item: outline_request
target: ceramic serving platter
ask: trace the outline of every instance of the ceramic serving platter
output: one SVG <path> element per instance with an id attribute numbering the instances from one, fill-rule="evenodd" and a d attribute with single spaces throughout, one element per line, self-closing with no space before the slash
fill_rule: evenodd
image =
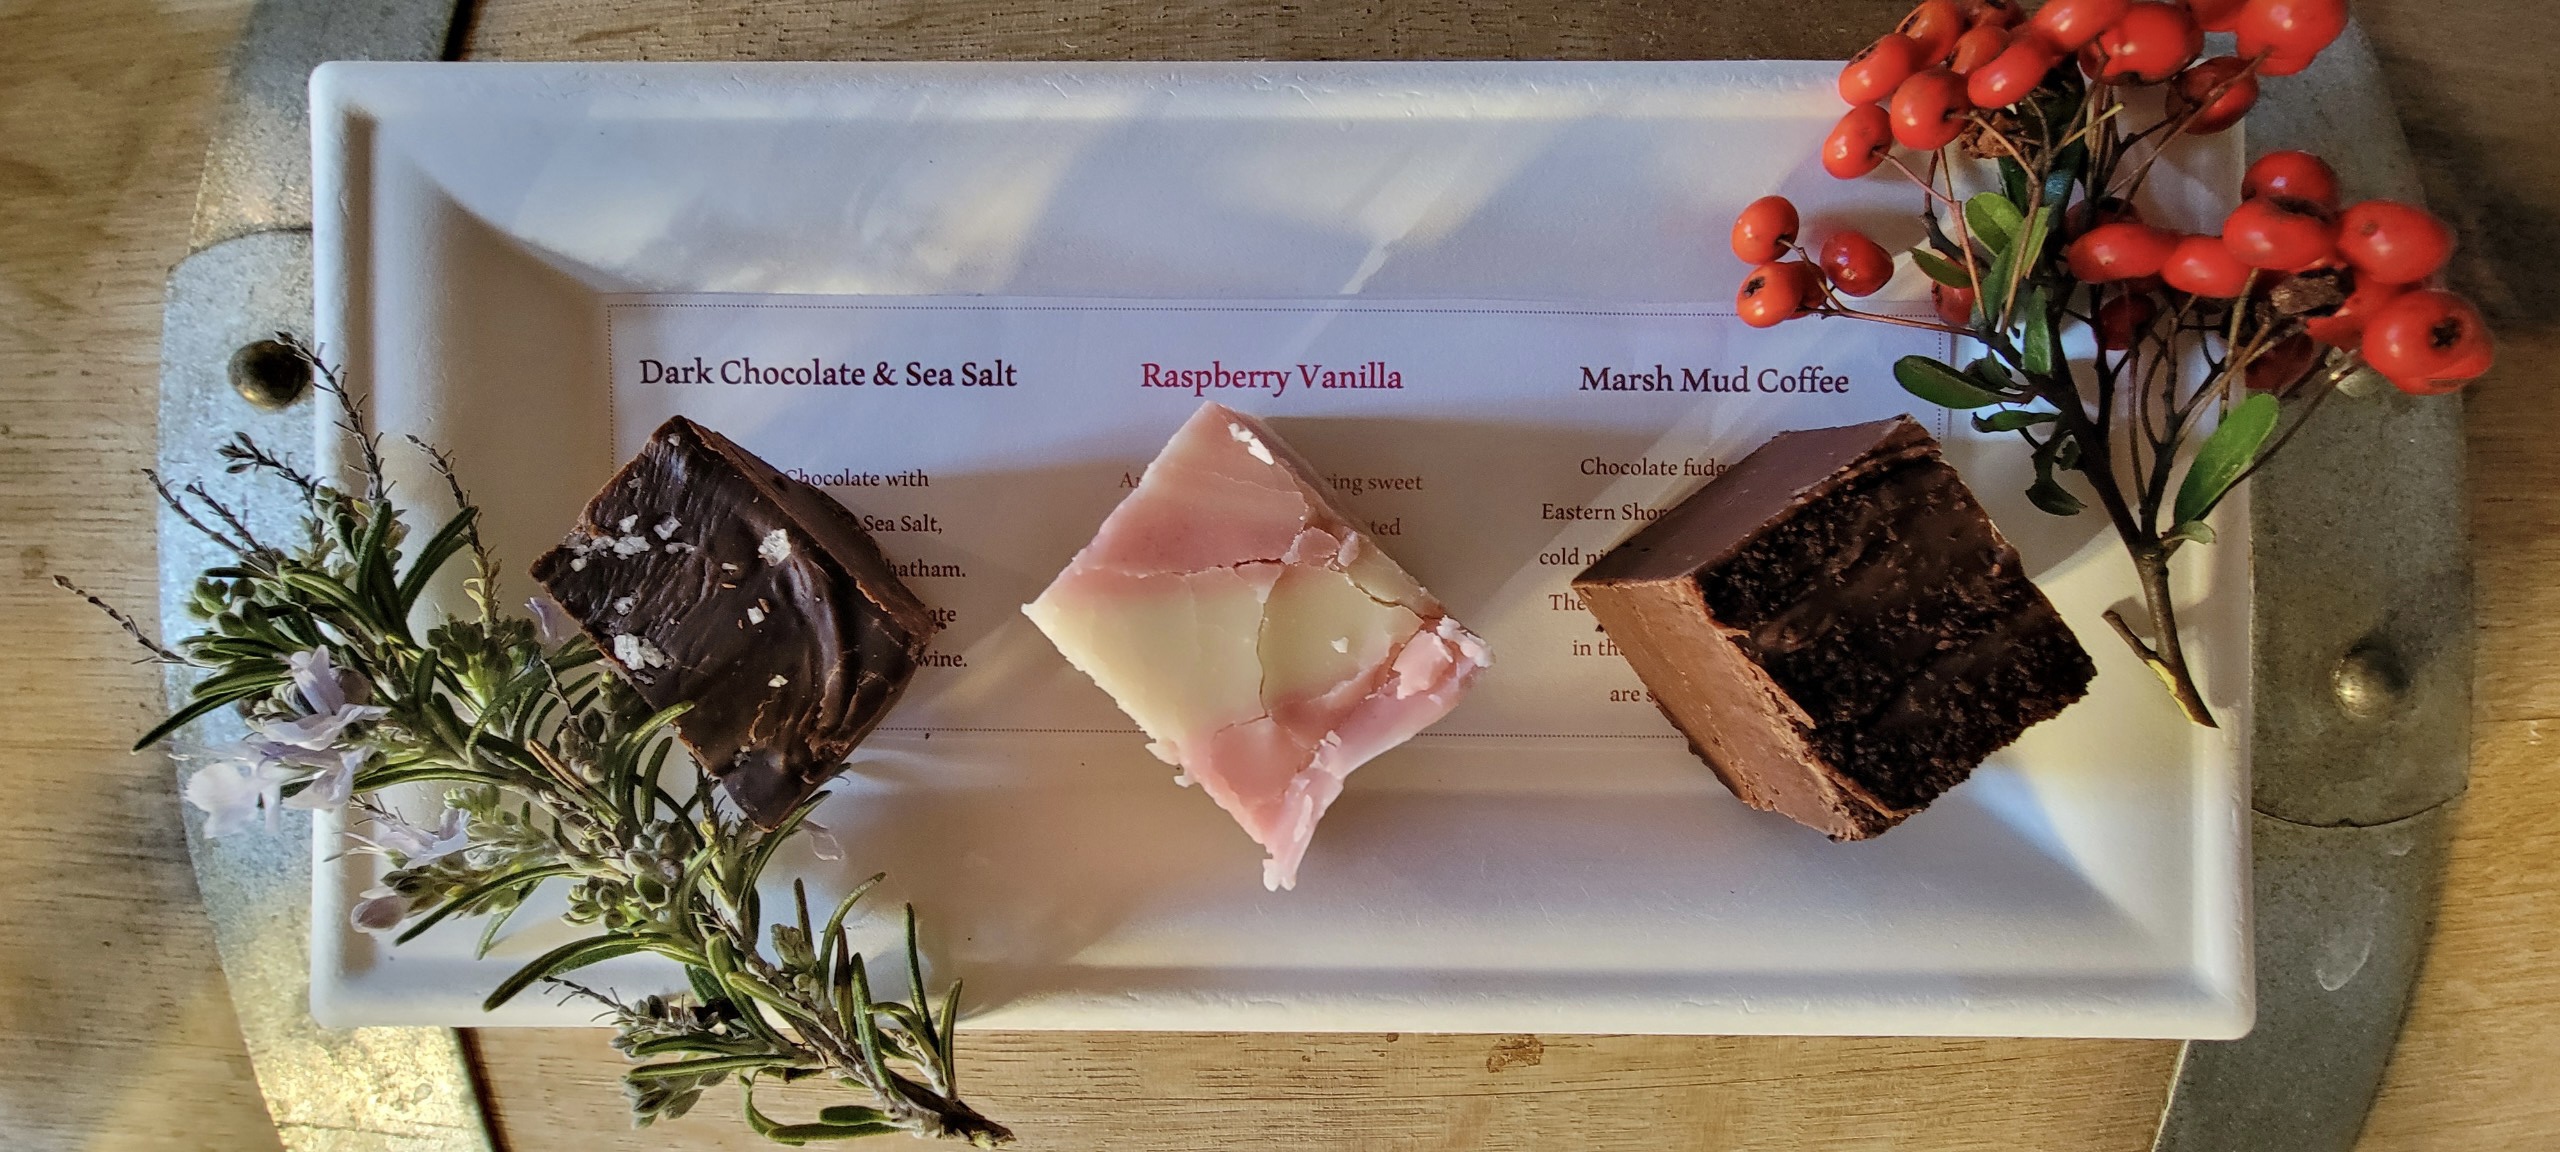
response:
<path id="1" fill-rule="evenodd" d="M 842 858 L 795 846 L 778 866 L 829 903 L 853 878 L 888 871 L 884 908 L 915 901 L 938 972 L 966 975 L 973 1027 L 2233 1037 L 2250 1023 L 2244 749 L 2186 724 L 2099 618 L 2135 588 L 2096 516 L 2057 520 L 2025 505 L 2022 454 L 1894 391 L 1886 366 L 1902 351 L 1950 352 L 1941 338 L 1833 319 L 1748 331 L 1729 316 L 1740 267 L 1721 240 L 1736 208 L 1773 191 L 1815 207 L 1810 232 L 1853 220 L 1898 243 L 1916 239 L 1917 191 L 1898 176 L 1830 182 L 1815 149 L 1840 110 L 1825 63 L 1094 65 L 326 65 L 313 77 L 318 330 L 385 430 L 450 447 L 517 582 L 651 423 L 676 411 L 708 420 L 870 516 L 923 597 L 954 612 L 935 661 L 818 813 Z M 1688 753 L 1564 593 L 1575 564 L 1776 431 L 1908 411 L 1928 420 L 2099 664 L 2091 697 L 1996 756 L 1969 782 L 1879 841 L 1840 845 L 1734 801 Z M 1219 395 L 1271 417 L 1400 559 L 1497 647 L 1482 689 L 1436 730 L 1362 768 L 1319 832 L 1295 892 L 1264 892 L 1255 850 L 1198 791 L 1176 788 L 1133 729 L 1011 610 L 1059 568 L 1201 391 L 1147 386 L 1144 366 L 1328 365 L 1402 387 Z M 592 1012 L 532 996 L 484 1017 L 479 997 L 522 960 L 571 937 L 552 892 L 484 959 L 468 924 L 395 948 L 344 926 L 374 867 L 324 825 L 314 891 L 313 1009 L 327 1024 L 577 1024 Z M 2247 731 L 2247 527 L 2235 500 L 2180 589 L 2225 732 Z M 2236 140 L 2186 150 L 2148 192 L 2165 219 L 2202 219 L 2236 184 Z M 670 986 L 671 970 L 627 959 L 586 977 L 629 992 Z M 935 388 L 933 372 L 1001 361 L 1003 389 Z M 1590 370 L 1660 365 L 1665 388 L 1590 388 Z M 1926 311 L 1908 271 L 1876 307 Z M 440 491 L 405 461 L 405 493 Z"/>

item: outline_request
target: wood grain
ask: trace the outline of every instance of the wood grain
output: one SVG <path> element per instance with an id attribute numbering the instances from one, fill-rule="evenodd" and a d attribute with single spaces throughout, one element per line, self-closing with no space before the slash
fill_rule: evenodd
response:
<path id="1" fill-rule="evenodd" d="M 40 582 L 60 570 L 134 605 L 151 602 L 148 505 L 127 477 L 150 459 L 160 282 L 182 253 L 202 129 L 242 0 L 0 2 L 0 506 L 0 543 L 22 579 L 0 584 L 0 692 L 17 703 L 0 742 L 0 1025 L 0 1142 L 43 1149 L 274 1147 L 223 996 L 160 763 L 120 752 L 154 707 L 158 686 L 99 621 Z M 1040 1148 L 2138 1149 L 2146 1146 L 2173 1049 L 2143 1042 L 1001 1033 L 965 1044 L 972 1095 Z M 2469 399 L 2470 520 L 2475 536 L 2481 635 L 2475 763 L 2428 967 L 2364 1146 L 2389 1150 L 2542 1148 L 2560 1132 L 2560 793 L 2548 787 L 2545 733 L 2560 731 L 2560 420 L 2541 368 L 2560 348 L 2560 292 L 2545 273 L 2560 255 L 2560 154 L 2536 110 L 2553 106 L 2560 12 L 2532 0 L 2458 0 L 2431 5 L 2362 5 L 2439 208 L 2464 232 L 2463 286 L 2488 302 L 2504 342 L 2503 367 Z M 468 44 L 476 57 L 612 59 L 1351 58 L 1843 56 L 1900 13 L 1902 0 L 1752 6 L 1619 0 L 1506 8 L 1447 0 L 1223 4 L 1210 0 L 894 0 L 857 4 L 726 0 L 482 0 Z M 753 1147 L 719 1093 L 696 1116 L 641 1135 L 626 1129 L 613 1079 L 620 1065 L 592 1031 L 477 1032 L 504 1131 L 515 1148 Z"/>
<path id="2" fill-rule="evenodd" d="M 68 573 L 116 600 L 148 608 L 156 602 L 151 512 L 135 474 L 153 459 L 160 299 L 165 272 L 183 254 L 207 112 L 245 4 L 230 0 L 167 3 L 103 0 L 95 4 L 0 5 L 0 566 L 0 698 L 11 702 L 0 751 L 0 1111 L 0 1145 L 40 1149 L 276 1148 L 276 1140 L 251 1077 L 180 837 L 173 781 L 162 758 L 127 755 L 128 733 L 151 715 L 159 695 L 158 674 L 129 663 L 135 651 L 89 609 L 45 584 L 50 573 Z"/>
<path id="3" fill-rule="evenodd" d="M 968 1092 L 975 1105 L 1016 1125 L 1026 1149 L 1267 1148 L 1503 1152 L 1562 1149 L 1680 1152 L 1748 1148 L 1778 1152 L 1905 1149 L 1998 1152 L 2146 1148 L 2175 1049 L 2156 1043 L 1675 1037 L 996 1033 L 966 1037 Z M 615 1099 L 614 1064 L 596 1059 L 593 1033 L 478 1033 L 513 1149 L 648 1149 L 659 1132 L 682 1133 L 681 1148 L 758 1148 L 728 1100 L 708 1096 L 700 1113 L 643 1136 L 573 1126 L 607 1121 L 593 1102 Z M 758 1093 L 759 1106 L 770 1110 L 790 1097 Z"/>
<path id="4" fill-rule="evenodd" d="M 2460 811 L 2437 929 L 2381 1099 L 2369 1118 L 2363 1147 L 2374 1150 L 2549 1148 L 2560 1144 L 2560 797 L 2551 786 L 2560 704 L 2560 406 L 2553 403 L 2551 364 L 2560 363 L 2560 284 L 2549 274 L 2560 254 L 2560 148 L 2526 108 L 2549 107 L 2560 90 L 2544 48 L 2560 41 L 2560 10 L 2546 4 L 2467 0 L 2445 5 L 2361 5 L 2435 207 L 2455 220 L 2466 249 L 2457 261 L 2457 284 L 2483 301 L 2501 338 L 2500 368 L 2466 398 L 2478 644 L 2472 785 Z"/>

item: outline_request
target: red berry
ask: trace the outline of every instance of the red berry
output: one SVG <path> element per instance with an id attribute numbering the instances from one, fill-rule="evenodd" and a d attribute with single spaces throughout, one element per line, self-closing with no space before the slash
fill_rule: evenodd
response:
<path id="1" fill-rule="evenodd" d="M 2300 70 L 2342 33 L 2348 20 L 2346 0 L 2247 0 L 2235 21 L 2239 56 L 2252 57 L 2269 54 L 2261 69 L 2270 75 L 2287 75 Z"/>
<path id="2" fill-rule="evenodd" d="M 2306 316 L 2303 320 L 2305 330 L 2316 340 L 2332 346 L 2352 349 L 2359 345 L 2362 334 L 2370 320 L 2381 308 L 2408 290 L 2404 285 L 2362 279 L 2335 311 L 2325 316 Z"/>
<path id="3" fill-rule="evenodd" d="M 2132 4 L 2121 18 L 2103 30 L 2090 44 L 2101 64 L 2092 74 L 2106 83 L 2160 83 L 2169 79 L 2201 53 L 2203 33 L 2183 7 L 2170 3 L 2148 0 Z"/>
<path id="4" fill-rule="evenodd" d="M 1897 27 L 1896 32 L 1916 42 L 1923 67 L 1946 61 L 1957 40 L 1966 31 L 1967 23 L 1960 5 L 1954 0 L 1923 0 Z"/>
<path id="5" fill-rule="evenodd" d="M 2120 20 L 2131 7 L 2131 0 L 2050 0 L 2033 15 L 2030 27 L 2058 56 L 2075 52 L 2096 38 L 2104 29 Z"/>
<path id="6" fill-rule="evenodd" d="M 1760 328 L 1770 327 L 1801 314 L 1806 310 L 1809 295 L 1818 298 L 1819 284 L 1812 266 L 1802 262 L 1772 262 L 1759 265 L 1743 281 L 1737 293 L 1737 313 L 1748 326 Z"/>
<path id="7" fill-rule="evenodd" d="M 1894 142 L 1917 151 L 1931 151 L 1952 142 L 1962 133 L 1970 106 L 1966 98 L 1967 81 L 1947 69 L 1934 67 L 1914 74 L 1897 89 L 1889 105 Z"/>
<path id="8" fill-rule="evenodd" d="M 1800 224 L 1798 210 L 1787 197 L 1772 195 L 1759 198 L 1747 205 L 1737 216 L 1731 234 L 1732 251 L 1745 263 L 1759 265 L 1780 259 L 1795 242 Z"/>
<path id="9" fill-rule="evenodd" d="M 1893 258 L 1883 247 L 1861 232 L 1850 230 L 1832 234 L 1821 247 L 1819 264 L 1832 284 L 1841 292 L 1851 296 L 1864 297 L 1882 288 L 1892 277 L 1894 271 Z"/>
<path id="10" fill-rule="evenodd" d="M 2258 59 L 2258 74 L 2268 76 L 2288 76 L 2300 73 L 2309 67 L 2314 59 L 2312 55 L 2271 52 Z"/>
<path id="11" fill-rule="evenodd" d="M 2120 197 L 2109 196 L 2093 201 L 2085 199 L 2075 202 L 2064 214 L 2067 235 L 2084 232 L 2099 225 L 2123 221 L 2137 221 L 2139 217 L 2130 202 Z"/>
<path id="12" fill-rule="evenodd" d="M 2022 13 L 2014 0 L 1965 0 L 1965 17 L 1968 23 L 1976 27 L 1991 27 L 2005 30 L 2016 25 Z"/>
<path id="13" fill-rule="evenodd" d="M 2469 302 L 2449 292 L 2422 290 L 2404 293 L 2381 308 L 2368 322 L 2360 343 L 2364 359 L 2404 392 L 2427 394 L 2447 392 L 2488 370 L 2494 359 L 2494 346 L 2484 322 Z"/>
<path id="14" fill-rule="evenodd" d="M 1890 32 L 1851 59 L 1841 72 L 1837 90 L 1846 102 L 1855 105 L 1880 103 L 1891 96 L 1895 89 L 1920 67 L 1919 48 L 1910 38 Z"/>
<path id="15" fill-rule="evenodd" d="M 1989 26 L 1976 26 L 1957 39 L 1948 68 L 1959 75 L 1969 75 L 1998 57 L 2009 46 L 2010 38 L 2005 29 Z"/>
<path id="16" fill-rule="evenodd" d="M 2098 345 L 2105 350 L 2120 350 L 2130 347 L 2157 316 L 2157 305 L 2148 293 L 2128 292 L 2113 297 L 2100 306 L 2094 316 L 2094 328 Z"/>
<path id="17" fill-rule="evenodd" d="M 1978 108 L 1999 108 L 2011 106 L 2030 95 L 2059 61 L 2059 56 L 2033 35 L 2015 36 L 2001 54 L 1967 75 L 1967 101 Z"/>
<path id="18" fill-rule="evenodd" d="M 2179 240 L 2159 273 L 2170 287 L 2201 297 L 2229 300 L 2241 295 L 2250 282 L 2251 269 L 2231 253 L 2220 236 L 2190 235 Z"/>
<path id="19" fill-rule="evenodd" d="M 2160 273 L 2181 238 L 2174 234 L 2137 221 L 2103 223 L 2073 241 L 2066 250 L 2066 264 L 2073 277 L 2085 283 L 2103 283 L 2153 275 Z"/>
<path id="20" fill-rule="evenodd" d="M 2238 57 L 2216 57 L 2194 65 L 2179 74 L 2172 83 L 2171 107 L 2173 116 L 2193 114 L 2184 131 L 2191 134 L 2204 135 L 2219 133 L 2238 123 L 2254 105 L 2259 93 L 2259 83 L 2246 62 Z"/>
<path id="21" fill-rule="evenodd" d="M 1822 150 L 1822 164 L 1827 173 L 1838 179 L 1853 179 L 1867 174 L 1880 165 L 1892 143 L 1889 113 L 1878 105 L 1858 105 L 1845 114 L 1826 138 Z"/>
<path id="22" fill-rule="evenodd" d="M 2229 32 L 2235 28 L 2247 0 L 2186 0 L 2187 6 L 2200 28 L 2208 32 Z"/>
<path id="23" fill-rule="evenodd" d="M 2256 390 L 2282 393 L 2301 381 L 2319 360 L 2319 349 L 2308 334 L 2296 333 L 2259 352 L 2246 366 L 2244 376 L 2246 387 Z"/>
<path id="24" fill-rule="evenodd" d="M 2334 257 L 2337 227 L 2327 210 L 2314 202 L 2279 196 L 2265 196 L 2244 201 L 2224 222 L 2223 240 L 2234 256 L 2253 267 L 2286 272 L 2306 270 Z"/>
<path id="25" fill-rule="evenodd" d="M 1961 328 L 1970 326 L 1976 307 L 1978 293 L 1974 289 L 1954 287 L 1932 282 L 1932 303 L 1937 316 L 1946 324 Z"/>
<path id="26" fill-rule="evenodd" d="M 2249 166 L 2244 177 L 2243 198 L 2279 196 L 2308 201 L 2335 210 L 2339 202 L 2338 182 L 2334 171 L 2317 157 L 2306 152 L 2287 150 L 2267 153 Z"/>
<path id="27" fill-rule="evenodd" d="M 2456 240 L 2448 227 L 2420 207 L 2387 200 L 2373 200 L 2349 207 L 2339 218 L 2338 252 L 2359 274 L 2359 282 L 2371 280 L 2392 284 L 2411 284 L 2422 281 L 2442 267 L 2453 250 Z"/>
<path id="28" fill-rule="evenodd" d="M 1808 259 L 1802 265 L 1806 271 L 1802 278 L 1804 290 L 1799 315 L 1821 310 L 1829 304 L 1829 292 L 1833 287 L 1825 270 Z"/>

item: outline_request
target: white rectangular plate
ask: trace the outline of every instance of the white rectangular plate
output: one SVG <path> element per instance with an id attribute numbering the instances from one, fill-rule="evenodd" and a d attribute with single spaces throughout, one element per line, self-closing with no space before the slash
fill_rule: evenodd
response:
<path id="1" fill-rule="evenodd" d="M 1114 498 L 1089 479 L 1139 462 L 1193 398 L 1135 394 L 1109 355 L 1044 369 L 1045 395 L 1130 407 L 1129 420 L 1043 421 L 1030 401 L 974 420 L 977 445 L 911 404 L 917 458 L 855 464 L 892 444 L 874 428 L 825 442 L 850 399 L 646 394 L 635 361 L 723 330 L 619 325 L 628 308 L 750 293 L 734 342 L 760 359 L 908 343 L 949 352 L 1007 330 L 1030 353 L 1067 338 L 1002 316 L 1031 299 L 1341 302 L 1302 343 L 1168 320 L 1165 347 L 1354 350 L 1360 331 L 1426 372 L 1484 355 L 1459 321 L 1396 323 L 1399 308 L 1467 300 L 1483 314 L 1720 313 L 1742 273 L 1720 240 L 1738 206 L 1773 190 L 1821 207 L 1807 228 L 1876 223 L 1888 244 L 1916 239 L 1915 191 L 1895 178 L 1832 183 L 1813 160 L 1838 107 L 1827 64 L 324 66 L 313 85 L 320 338 L 372 398 L 378 426 L 453 448 L 513 573 L 558 537 L 648 419 L 692 407 L 789 467 L 888 472 L 929 465 L 944 518 L 977 526 L 968 540 L 883 537 L 894 558 L 974 565 L 951 636 L 968 667 L 931 669 L 821 811 L 848 859 L 784 858 L 820 898 L 877 869 L 922 910 L 934 959 L 967 978 L 978 1027 L 2236 1036 L 2249 1025 L 2244 761 L 2233 740 L 2188 728 L 2098 617 L 2134 589 L 2095 515 L 2059 521 L 2025 507 L 2021 453 L 1959 433 L 1948 447 L 2100 665 L 2091 697 L 1994 758 L 1974 779 L 1881 840 L 1841 846 L 1733 801 L 1646 709 L 1594 719 L 1534 701 L 1615 673 L 1568 652 L 1573 615 L 1547 606 L 1572 571 L 1516 544 L 1604 547 L 1611 530 L 1512 523 L 1499 548 L 1409 505 L 1415 532 L 1390 549 L 1501 647 L 1503 664 L 1441 730 L 1364 767 L 1321 830 L 1297 892 L 1263 893 L 1251 847 L 1200 794 L 1182 789 L 1002 604 L 1037 590 Z M 1328 472 L 1387 474 L 1405 444 L 1508 446 L 1525 454 L 1516 488 L 1476 477 L 1504 500 L 1601 493 L 1658 505 L 1698 481 L 1576 481 L 1567 465 L 1604 440 L 1632 454 L 1736 458 L 1774 430 L 1905 410 L 1878 368 L 1895 344 L 1841 320 L 1754 334 L 1702 318 L 1691 360 L 1853 365 L 1855 402 L 1684 406 L 1628 425 L 1527 394 L 1471 403 L 1451 384 L 1392 397 L 1393 438 L 1352 399 L 1257 405 Z M 326 1023 L 579 1023 L 591 1012 L 530 997 L 485 1018 L 477 999 L 513 965 L 574 931 L 539 914 L 487 960 L 471 960 L 469 925 L 392 949 L 343 925 L 371 866 L 323 834 L 314 902 L 314 1009 Z M 2225 732 L 2246 732 L 2246 531 L 2236 502 L 2184 588 Z M 2235 144 L 2189 153 L 2150 193 L 2168 218 L 2199 218 L 2234 182 Z M 1610 350 L 1607 339 L 1559 321 L 1549 357 L 1521 356 L 1524 382 Z M 958 329 L 890 325 L 847 296 L 971 314 Z M 918 494 L 845 486 L 837 494 L 866 514 L 905 515 Z M 779 293 L 834 297 L 842 329 L 787 318 Z M 668 973 L 634 961 L 589 974 L 623 989 L 664 987 Z M 1402 512 L 1391 493 L 1345 499 L 1363 517 Z M 1001 694 L 1049 711 L 1038 724 L 991 702 Z M 1884 306 L 1916 305 L 1908 273 Z M 985 526 L 1041 513 L 1018 535 Z"/>

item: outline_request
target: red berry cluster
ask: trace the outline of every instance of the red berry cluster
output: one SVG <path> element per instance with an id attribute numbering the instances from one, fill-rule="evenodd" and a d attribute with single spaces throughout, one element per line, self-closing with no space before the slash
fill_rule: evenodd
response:
<path id="1" fill-rule="evenodd" d="M 1825 169 L 1839 179 L 1862 177 L 1880 164 L 1893 144 L 1927 152 L 1960 137 L 1973 111 L 2011 108 L 2035 92 L 2056 68 L 2075 59 L 2081 71 L 2098 82 L 2121 85 L 2169 85 L 2173 108 L 2191 134 L 2217 133 L 2238 122 L 2258 98 L 2257 75 L 2288 75 L 2301 70 L 2345 29 L 2346 0 L 2050 0 L 2021 26 L 2019 9 L 2008 0 L 1925 0 L 1897 28 L 1851 59 L 1839 78 L 1838 91 L 1853 108 L 1836 125 L 1822 149 Z M 2206 31 L 2237 32 L 2239 55 L 2198 61 Z"/>
<path id="2" fill-rule="evenodd" d="M 1828 289 L 1854 296 L 1866 296 L 1882 288 L 1894 272 L 1893 258 L 1878 242 L 1852 229 L 1830 236 L 1817 251 L 1798 245 L 1799 215 L 1791 200 L 1774 194 L 1752 201 L 1736 219 L 1730 239 L 1735 256 L 1754 266 L 1737 294 L 1737 312 L 1747 325 L 1766 328 L 1822 307 Z M 1801 260 L 1785 259 L 1792 253 L 1804 254 Z"/>
<path id="3" fill-rule="evenodd" d="M 2162 286 L 2193 298 L 2265 297 L 2290 277 L 2315 275 L 2341 288 L 2344 302 L 2304 312 L 2300 331 L 2261 353 L 2250 379 L 2278 388 L 2300 378 L 2318 358 L 2315 342 L 2355 351 L 2405 392 L 2442 393 L 2488 369 L 2491 341 L 2477 311 L 2456 295 L 2423 286 L 2440 271 L 2454 244 L 2450 230 L 2420 208 L 2390 201 L 2366 201 L 2341 210 L 2336 178 L 2325 164 L 2306 153 L 2278 151 L 2251 165 L 2242 202 L 2216 235 L 2183 235 L 2143 222 L 2131 205 L 2110 199 L 2073 208 L 2063 259 L 2073 280 L 2127 289 L 2101 295 L 2091 316 L 2102 348 L 2128 348 L 2163 310 Z M 1861 178 L 1884 163 L 1895 145 L 1926 152 L 1952 145 L 1975 124 L 2056 84 L 2055 71 L 2070 62 L 2095 85 L 2167 85 L 2168 121 L 2190 135 L 2221 132 L 2239 122 L 2258 98 L 2258 76 L 2298 73 L 2343 32 L 2346 0 L 2049 0 L 2024 20 L 2012 0 L 1924 0 L 1899 26 L 1851 59 L 1839 76 L 1838 92 L 1851 106 L 1822 145 L 1823 167 L 1837 179 Z M 1877 242 L 1853 229 L 1829 236 L 1816 251 L 1797 244 L 1799 213 L 1787 199 L 1769 195 L 1746 207 L 1733 226 L 1733 251 L 1753 268 L 1738 292 L 1737 310 L 1746 323 L 1765 327 L 1824 308 L 1830 292 L 1867 296 L 1891 278 L 1894 261 Z M 1972 325 L 1979 289 L 1939 283 L 1932 288 L 1939 318 L 1956 329 Z M 2237 33 L 2238 55 L 2199 60 L 2206 31 Z"/>
<path id="4" fill-rule="evenodd" d="M 2065 262 L 2074 279 L 2091 284 L 2126 282 L 2139 289 L 2150 279 L 2193 297 L 2227 300 L 2247 294 L 2271 294 L 2290 277 L 2315 275 L 2343 286 L 2344 302 L 2303 315 L 2301 336 L 2277 346 L 2275 359 L 2252 368 L 2253 381 L 2281 387 L 2308 369 L 2315 342 L 2361 352 L 2366 362 L 2404 391 L 2423 394 L 2446 392 L 2489 369 L 2494 351 L 2486 326 L 2470 303 L 2448 292 L 2422 287 L 2442 269 L 2456 242 L 2450 229 L 2423 209 L 2396 201 L 2370 200 L 2340 210 L 2337 178 L 2328 165 L 2308 153 L 2279 150 L 2252 163 L 2244 180 L 2244 201 L 2226 217 L 2221 235 L 2178 235 L 2127 216 L 2090 228 L 2065 249 Z M 2123 347 L 2112 337 L 2102 308 L 2098 335 L 2103 346 Z M 2298 358 L 2301 367 L 2287 374 L 2282 365 Z"/>

